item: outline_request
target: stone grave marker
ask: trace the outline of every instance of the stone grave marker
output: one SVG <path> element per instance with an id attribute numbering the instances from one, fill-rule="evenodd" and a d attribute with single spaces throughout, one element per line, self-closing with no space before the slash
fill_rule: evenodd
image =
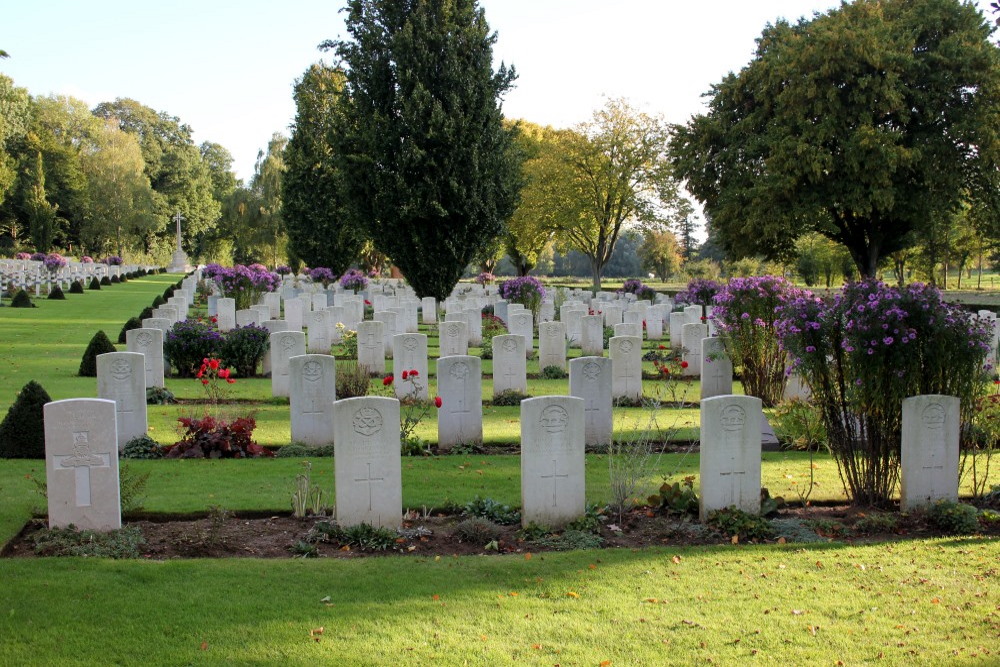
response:
<path id="1" fill-rule="evenodd" d="M 508 319 L 509 302 L 503 299 L 499 299 L 494 304 L 494 315 L 502 320 L 506 326 L 509 324 Z"/>
<path id="2" fill-rule="evenodd" d="M 397 330 L 397 318 L 396 313 L 389 311 L 374 311 L 372 321 L 379 321 L 383 323 L 383 330 L 384 352 L 386 358 L 393 358 L 392 343 L 393 337 L 399 333 Z"/>
<path id="3" fill-rule="evenodd" d="M 400 408 L 398 400 L 384 397 L 359 397 L 340 400 L 334 403 L 334 428 L 336 519 L 341 528 L 365 523 L 375 527 L 396 528 L 400 526 L 402 517 L 402 500 L 400 434 Z"/>
<path id="4" fill-rule="evenodd" d="M 464 311 L 465 320 L 468 326 L 468 346 L 480 346 L 482 343 L 482 313 L 481 308 L 477 307 L 476 308 L 468 309 Z"/>
<path id="5" fill-rule="evenodd" d="M 549 366 L 555 366 L 566 371 L 566 345 L 565 322 L 544 322 L 539 325 L 539 365 L 540 371 Z"/>
<path id="6" fill-rule="evenodd" d="M 357 334 L 358 350 L 358 364 L 367 368 L 369 372 L 381 375 L 385 373 L 384 323 L 377 320 L 359 322 Z"/>
<path id="7" fill-rule="evenodd" d="M 277 397 L 290 397 L 289 361 L 292 357 L 306 355 L 305 334 L 300 331 L 284 331 L 270 334 L 271 374 L 272 396 Z"/>
<path id="8" fill-rule="evenodd" d="M 582 309 L 572 308 L 567 310 L 564 306 L 560 314 L 561 320 L 566 324 L 567 338 L 572 348 L 580 348 L 582 344 L 582 317 L 586 315 L 587 311 Z"/>
<path id="9" fill-rule="evenodd" d="M 437 323 L 437 305 L 435 297 L 425 297 L 421 299 L 421 317 L 424 324 L 432 325 Z"/>
<path id="10" fill-rule="evenodd" d="M 329 354 L 331 345 L 330 334 L 330 330 L 333 328 L 331 314 L 325 309 L 315 310 L 309 313 L 307 317 L 309 321 L 308 332 L 307 351 L 310 353 L 321 354 Z"/>
<path id="11" fill-rule="evenodd" d="M 322 354 L 306 354 L 289 358 L 289 374 L 291 429 L 291 441 L 313 446 L 332 444 L 334 435 L 333 404 L 336 399 L 336 363 L 333 356 Z"/>
<path id="12" fill-rule="evenodd" d="M 609 304 L 611 303 L 602 305 L 602 311 L 605 323 L 605 326 L 613 327 L 614 325 L 623 323 L 623 307 L 617 304 Z"/>
<path id="13" fill-rule="evenodd" d="M 689 305 L 684 308 L 685 324 L 700 324 L 704 321 L 702 319 L 703 313 L 703 307 L 700 305 Z"/>
<path id="14" fill-rule="evenodd" d="M 115 401 L 116 407 L 116 430 L 118 441 L 118 451 L 122 450 L 127 442 L 133 438 L 146 435 L 148 426 L 145 385 L 145 370 L 144 357 L 141 353 L 127 352 L 115 352 L 97 355 L 96 360 L 99 398 Z"/>
<path id="15" fill-rule="evenodd" d="M 958 485 L 960 417 L 960 401 L 958 397 L 939 395 L 921 395 L 907 398 L 902 401 L 901 478 L 900 509 L 906 511 L 941 500 L 958 501 Z"/>
<path id="16" fill-rule="evenodd" d="M 115 403 L 109 400 L 80 398 L 62 400 L 48 403 L 43 407 L 44 421 L 48 512 L 48 524 L 50 528 L 65 528 L 72 524 L 81 530 L 109 531 L 121 529 L 121 514 Z"/>
<path id="17" fill-rule="evenodd" d="M 478 356 L 443 356 L 437 360 L 437 379 L 438 393 L 442 400 L 442 406 L 438 410 L 438 447 L 446 451 L 457 444 L 481 444 L 483 433 L 481 379 L 481 360 Z"/>
<path id="18" fill-rule="evenodd" d="M 585 440 L 587 447 L 611 443 L 613 432 L 612 391 L 612 360 L 602 357 L 580 357 L 569 362 L 569 379 L 570 395 L 584 400 Z"/>
<path id="19" fill-rule="evenodd" d="M 707 325 L 702 324 L 695 324 L 689 323 L 684 325 L 682 335 L 683 348 L 682 357 L 682 361 L 688 364 L 687 368 L 682 369 L 682 375 L 689 376 L 699 376 L 701 373 L 701 340 L 708 337 Z"/>
<path id="20" fill-rule="evenodd" d="M 642 399 L 642 350 L 641 345 L 642 339 L 636 336 L 614 336 L 609 341 L 609 356 L 612 362 L 612 399 L 623 398 L 633 400 Z"/>
<path id="21" fill-rule="evenodd" d="M 714 337 L 707 337 L 702 339 L 701 350 L 702 371 L 701 376 L 700 396 L 702 400 L 716 396 L 733 394 L 733 372 L 732 361 L 727 355 L 721 339 Z"/>
<path id="22" fill-rule="evenodd" d="M 551 322 L 555 320 L 555 312 L 554 303 L 551 301 L 543 301 L 540 306 L 539 311 L 539 323 L 544 322 Z"/>
<path id="23" fill-rule="evenodd" d="M 241 309 L 235 311 L 235 317 L 236 327 L 244 327 L 258 323 L 258 312 L 254 309 Z"/>
<path id="24" fill-rule="evenodd" d="M 686 318 L 684 312 L 670 312 L 668 322 L 670 347 L 673 352 L 677 353 L 682 351 L 682 344 L 683 326 L 686 322 Z"/>
<path id="25" fill-rule="evenodd" d="M 527 310 L 520 310 L 510 316 L 510 333 L 516 335 L 521 335 L 525 340 L 525 352 L 527 356 L 534 348 L 534 325 L 532 312 Z"/>
<path id="26" fill-rule="evenodd" d="M 583 399 L 567 396 L 547 396 L 523 400 L 520 407 L 521 423 L 521 460 L 522 526 L 532 523 L 558 528 L 582 516 L 585 512 L 584 403 Z"/>
<path id="27" fill-rule="evenodd" d="M 701 404 L 700 504 L 700 517 L 704 522 L 711 511 L 732 506 L 752 514 L 760 513 L 761 469 L 761 436 L 760 431 L 762 404 L 760 398 L 749 396 L 727 395 L 705 399 Z"/>
<path id="28" fill-rule="evenodd" d="M 284 331 L 288 331 L 288 323 L 284 320 L 267 320 L 262 323 L 263 328 L 266 329 L 269 335 L 269 343 L 268 348 L 265 352 L 262 359 L 262 374 L 268 377 L 271 373 L 271 361 L 270 334 Z"/>
<path id="29" fill-rule="evenodd" d="M 633 322 L 627 322 L 625 323 L 617 324 L 613 326 L 615 336 L 626 336 L 641 337 L 642 333 L 641 325 Z"/>
<path id="30" fill-rule="evenodd" d="M 301 332 L 303 329 L 304 307 L 304 301 L 298 297 L 285 299 L 284 304 L 284 320 L 288 322 L 288 330 L 292 332 Z"/>
<path id="31" fill-rule="evenodd" d="M 493 390 L 494 396 L 504 391 L 511 390 L 527 394 L 525 342 L 524 337 L 512 334 L 495 336 L 492 340 L 493 354 Z"/>
<path id="32" fill-rule="evenodd" d="M 236 314 L 235 299 L 230 298 L 220 297 L 217 301 L 217 327 L 220 332 L 228 331 L 236 327 Z"/>
<path id="33" fill-rule="evenodd" d="M 126 351 L 143 354 L 144 377 L 145 387 L 164 387 L 163 332 L 157 328 L 140 328 L 126 331 Z"/>
<path id="34" fill-rule="evenodd" d="M 396 397 L 401 399 L 413 396 L 420 400 L 426 400 L 428 396 L 428 351 L 427 336 L 423 334 L 403 333 L 393 337 L 394 352 L 393 357 L 394 380 L 393 386 Z M 404 370 L 408 371 L 417 370 L 417 376 L 413 377 L 408 374 L 407 379 L 403 379 L 402 374 Z"/>
<path id="35" fill-rule="evenodd" d="M 267 319 L 278 320 L 281 316 L 281 297 L 279 293 L 275 292 L 270 292 L 265 294 L 264 295 L 264 304 L 269 310 L 269 317 L 260 321 L 266 321 Z"/>
<path id="36" fill-rule="evenodd" d="M 459 321 L 445 320 L 439 324 L 439 341 L 440 351 L 439 356 L 457 356 L 466 355 L 468 351 L 468 324 L 464 321 Z"/>
<path id="37" fill-rule="evenodd" d="M 603 317 L 600 315 L 586 315 L 581 318 L 581 347 L 583 356 L 603 356 L 604 350 L 604 338 Z"/>

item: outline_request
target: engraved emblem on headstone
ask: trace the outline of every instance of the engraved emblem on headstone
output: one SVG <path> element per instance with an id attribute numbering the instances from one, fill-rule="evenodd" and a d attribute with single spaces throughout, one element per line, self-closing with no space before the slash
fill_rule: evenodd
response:
<path id="1" fill-rule="evenodd" d="M 633 343 L 628 340 L 624 340 L 620 342 L 620 348 L 621 352 L 626 353 L 630 353 L 633 347 Z"/>
<path id="2" fill-rule="evenodd" d="M 543 429 L 547 432 L 553 434 L 565 431 L 568 421 L 568 414 L 566 410 L 560 406 L 556 405 L 552 405 L 544 409 L 540 415 L 539 422 Z"/>
<path id="3" fill-rule="evenodd" d="M 450 325 L 447 332 L 448 336 L 453 338 L 458 336 L 460 332 L 460 327 L 456 325 Z"/>
<path id="4" fill-rule="evenodd" d="M 731 432 L 743 430 L 746 419 L 746 415 L 744 410 L 740 407 L 736 405 L 730 405 L 723 409 L 720 418 L 720 423 L 724 430 Z"/>
<path id="5" fill-rule="evenodd" d="M 944 427 L 945 419 L 945 411 L 943 405 L 936 403 L 930 403 L 922 412 L 921 419 L 926 428 L 934 430 L 939 430 Z"/>
<path id="6" fill-rule="evenodd" d="M 314 361 L 310 361 L 303 365 L 303 369 L 302 371 L 304 380 L 311 383 L 315 383 L 321 380 L 323 376 L 323 370 L 320 363 Z"/>
<path id="7" fill-rule="evenodd" d="M 505 339 L 502 344 L 502 349 L 508 353 L 512 353 L 516 351 L 517 347 L 517 343 L 512 339 Z"/>
<path id="8" fill-rule="evenodd" d="M 418 340 L 415 338 L 409 337 L 404 339 L 403 343 L 403 347 L 408 351 L 415 351 L 418 346 Z"/>
<path id="9" fill-rule="evenodd" d="M 136 341 L 139 347 L 148 347 L 152 344 L 153 340 L 153 335 L 144 332 L 137 335 Z"/>
<path id="10" fill-rule="evenodd" d="M 365 436 L 372 436 L 379 432 L 383 426 L 383 419 L 381 413 L 374 408 L 361 408 L 354 414 L 352 422 L 353 428 L 356 433 Z"/>
<path id="11" fill-rule="evenodd" d="M 280 343 L 282 348 L 287 352 L 291 350 L 295 344 L 295 338 L 291 336 L 283 336 Z"/>
<path id="12" fill-rule="evenodd" d="M 120 381 L 126 380 L 129 378 L 131 371 L 131 367 L 128 361 L 123 359 L 117 359 L 112 363 L 111 370 L 111 374 L 114 379 Z"/>
<path id="13" fill-rule="evenodd" d="M 601 365 L 592 361 L 586 364 L 583 368 L 583 373 L 588 381 L 595 381 L 601 374 Z"/>
<path id="14" fill-rule="evenodd" d="M 449 372 L 451 377 L 457 380 L 464 380 L 468 376 L 470 371 L 468 365 L 464 362 L 460 362 L 453 364 Z"/>

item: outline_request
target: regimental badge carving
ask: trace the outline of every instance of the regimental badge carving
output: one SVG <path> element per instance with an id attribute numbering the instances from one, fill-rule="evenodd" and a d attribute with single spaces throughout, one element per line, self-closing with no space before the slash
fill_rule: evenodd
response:
<path id="1" fill-rule="evenodd" d="M 295 344 L 295 338 L 292 336 L 282 336 L 280 342 L 281 347 L 287 352 L 291 351 Z"/>
<path id="2" fill-rule="evenodd" d="M 727 431 L 733 432 L 742 430 L 746 421 L 746 415 L 744 410 L 738 405 L 729 405 L 723 409 L 720 418 L 720 423 L 723 429 Z"/>
<path id="3" fill-rule="evenodd" d="M 562 406 L 553 405 L 544 409 L 540 415 L 539 422 L 542 428 L 547 432 L 551 434 L 564 432 L 568 423 L 568 413 Z"/>
<path id="4" fill-rule="evenodd" d="M 944 427 L 945 419 L 945 409 L 940 403 L 931 403 L 924 408 L 921 417 L 923 423 L 926 428 L 934 430 L 939 430 Z"/>
<path id="5" fill-rule="evenodd" d="M 470 371 L 468 364 L 465 362 L 459 362 L 452 365 L 449 373 L 452 378 L 460 381 L 465 379 L 469 375 Z"/>
<path id="6" fill-rule="evenodd" d="M 115 380 L 122 381 L 128 379 L 131 373 L 131 365 L 126 359 L 117 359 L 112 362 L 111 369 L 111 375 Z"/>
<path id="7" fill-rule="evenodd" d="M 303 375 L 303 379 L 308 382 L 313 383 L 319 382 L 323 376 L 323 369 L 321 364 L 315 361 L 309 361 L 303 365 L 302 373 Z"/>
<path id="8" fill-rule="evenodd" d="M 624 340 L 620 342 L 619 350 L 624 353 L 629 353 L 633 349 L 633 345 L 632 341 L 628 340 Z"/>
<path id="9" fill-rule="evenodd" d="M 355 412 L 352 421 L 353 428 L 356 433 L 365 436 L 372 436 L 380 432 L 383 426 L 383 418 L 380 412 L 376 408 L 367 407 L 362 408 Z"/>
<path id="10" fill-rule="evenodd" d="M 502 349 L 509 353 L 514 353 L 517 349 L 517 344 L 515 340 L 511 339 L 505 339 L 502 344 Z"/>
<path id="11" fill-rule="evenodd" d="M 586 379 L 590 381 L 596 380 L 601 374 L 602 370 L 600 364 L 591 360 L 585 364 L 583 368 L 583 373 Z"/>
<path id="12" fill-rule="evenodd" d="M 412 352 L 416 350 L 418 346 L 418 339 L 411 337 L 406 337 L 403 342 L 403 347 L 407 350 Z"/>
<path id="13" fill-rule="evenodd" d="M 447 332 L 448 336 L 453 338 L 458 336 L 460 333 L 460 327 L 457 325 L 450 325 Z"/>
<path id="14" fill-rule="evenodd" d="M 143 348 L 151 346 L 153 342 L 153 337 L 150 333 L 143 332 L 137 335 L 136 340 L 138 346 Z"/>

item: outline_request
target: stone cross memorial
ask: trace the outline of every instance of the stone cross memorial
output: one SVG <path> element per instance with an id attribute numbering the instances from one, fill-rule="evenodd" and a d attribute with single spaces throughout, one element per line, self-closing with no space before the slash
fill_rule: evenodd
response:
<path id="1" fill-rule="evenodd" d="M 494 396 L 504 391 L 512 390 L 522 393 L 527 393 L 525 344 L 524 336 L 511 334 L 495 336 L 492 340 L 493 354 L 493 390 Z"/>
<path id="2" fill-rule="evenodd" d="M 385 528 L 398 528 L 402 518 L 402 495 L 400 439 L 400 408 L 398 400 L 384 397 L 356 397 L 334 402 L 334 446 L 336 518 L 341 528 L 361 524 Z"/>
<path id="3" fill-rule="evenodd" d="M 589 447 L 611 443 L 613 432 L 612 391 L 612 360 L 601 357 L 582 357 L 569 361 L 569 377 L 570 395 L 584 400 L 585 432 L 585 442 Z"/>
<path id="4" fill-rule="evenodd" d="M 523 400 L 520 407 L 521 423 L 521 460 L 522 526 L 532 523 L 558 528 L 582 516 L 585 511 L 584 400 L 566 396 L 547 396 Z"/>
<path id="5" fill-rule="evenodd" d="M 100 399 L 69 399 L 48 403 L 43 408 L 44 420 L 48 516 L 49 528 L 65 528 L 71 524 L 82 530 L 109 531 L 121 528 L 121 512 L 115 408 L 114 401 Z"/>
<path id="6" fill-rule="evenodd" d="M 312 446 L 328 445 L 334 441 L 333 404 L 336 399 L 336 363 L 333 356 L 320 354 L 306 354 L 289 358 L 289 375 L 291 430 L 291 441 Z"/>
<path id="7" fill-rule="evenodd" d="M 481 444 L 483 432 L 481 378 L 481 358 L 473 356 L 450 356 L 439 358 L 437 362 L 437 379 L 438 393 L 442 400 L 442 405 L 438 412 L 438 447 L 446 451 L 457 444 Z"/>
<path id="8" fill-rule="evenodd" d="M 128 352 L 141 353 L 144 357 L 145 387 L 164 387 L 163 331 L 156 328 L 140 328 L 126 331 L 126 348 Z"/>
<path id="9" fill-rule="evenodd" d="M 901 474 L 900 509 L 906 511 L 941 500 L 958 501 L 958 480 L 960 417 L 960 401 L 958 397 L 939 395 L 922 395 L 907 398 L 902 401 Z"/>
<path id="10" fill-rule="evenodd" d="M 701 403 L 700 505 L 700 520 L 705 521 L 711 511 L 733 507 L 752 514 L 760 513 L 761 471 L 761 433 L 762 403 L 759 398 L 751 396 L 727 395 L 705 399 Z"/>
<path id="11" fill-rule="evenodd" d="M 116 414 L 118 446 L 119 451 L 123 449 L 126 443 L 133 438 L 146 435 L 148 426 L 145 385 L 145 370 L 144 357 L 141 353 L 127 352 L 115 352 L 97 355 L 96 360 L 99 398 L 113 400 L 116 405 Z"/>
<path id="12" fill-rule="evenodd" d="M 306 355 L 305 334 L 300 331 L 284 331 L 270 334 L 271 374 L 272 397 L 290 397 L 289 364 L 291 357 Z"/>

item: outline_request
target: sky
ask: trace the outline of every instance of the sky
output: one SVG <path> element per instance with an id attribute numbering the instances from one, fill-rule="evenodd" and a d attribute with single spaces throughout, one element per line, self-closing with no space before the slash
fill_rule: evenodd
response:
<path id="1" fill-rule="evenodd" d="M 176 117 L 193 128 L 195 142 L 211 141 L 225 146 L 234 156 L 234 169 L 242 180 L 251 177 L 258 150 L 265 149 L 273 132 L 289 133 L 295 114 L 292 85 L 311 63 L 327 57 L 316 48 L 321 41 L 346 37 L 340 0 L 183 0 L 155 3 L 133 0 L 7 0 L 0 12 L 0 47 L 11 55 L 0 61 L 0 71 L 33 95 L 71 95 L 93 106 L 125 96 Z M 520 78 L 502 102 L 505 116 L 563 128 L 588 120 L 608 97 L 623 97 L 645 112 L 663 115 L 668 122 L 682 122 L 705 109 L 703 94 L 730 71 L 737 71 L 750 61 L 761 30 L 781 17 L 793 21 L 839 6 L 839 1 L 811 0 L 480 0 L 491 28 L 497 32 L 494 60 L 514 65 Z M 986 11 L 990 0 L 977 0 Z"/>

